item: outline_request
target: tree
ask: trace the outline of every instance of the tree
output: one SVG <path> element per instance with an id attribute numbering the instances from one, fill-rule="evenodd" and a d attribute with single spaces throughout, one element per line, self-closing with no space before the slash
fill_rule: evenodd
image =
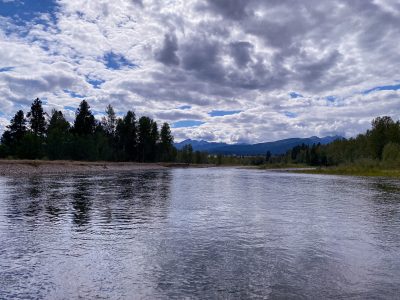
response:
<path id="1" fill-rule="evenodd" d="M 109 104 L 105 110 L 106 116 L 102 118 L 102 124 L 105 131 L 108 135 L 112 137 L 114 136 L 117 123 L 117 120 L 115 112 L 112 106 Z"/>
<path id="2" fill-rule="evenodd" d="M 151 151 L 152 139 L 151 140 L 152 132 L 152 120 L 148 117 L 143 116 L 139 119 L 138 134 L 138 140 L 139 160 L 143 162 L 145 161 L 149 161 L 150 155 L 151 155 Z"/>
<path id="3" fill-rule="evenodd" d="M 43 137 L 46 133 L 47 121 L 46 123 L 45 114 L 43 110 L 42 103 L 42 101 L 38 98 L 36 98 L 32 103 L 30 112 L 28 112 L 27 116 L 29 120 L 31 130 L 34 135 L 39 137 Z"/>
<path id="4" fill-rule="evenodd" d="M 397 166 L 400 162 L 400 146 L 399 144 L 390 142 L 391 143 L 386 144 L 383 150 L 382 156 L 382 160 L 387 163 L 394 164 Z"/>
<path id="5" fill-rule="evenodd" d="M 171 133 L 170 127 L 168 123 L 164 123 L 161 128 L 160 135 L 159 156 L 160 160 L 163 161 L 173 161 L 175 157 L 176 153 L 176 151 L 174 148 L 173 141 L 173 137 Z"/>
<path id="6" fill-rule="evenodd" d="M 96 126 L 94 136 L 94 143 L 96 151 L 95 155 L 92 160 L 100 160 L 104 161 L 111 160 L 113 157 L 113 151 L 112 146 L 110 142 L 110 139 L 112 139 L 105 130 L 101 122 L 96 122 Z"/>
<path id="7" fill-rule="evenodd" d="M 183 148 L 181 150 L 182 161 L 189 164 L 193 162 L 193 148 L 191 144 L 190 144 L 183 146 Z"/>
<path id="8" fill-rule="evenodd" d="M 384 146 L 390 142 L 396 143 L 400 143 L 400 129 L 399 122 L 394 122 L 391 117 L 387 116 L 382 116 L 384 117 L 379 117 L 375 118 L 372 122 L 372 128 L 367 134 L 369 142 L 374 158 L 381 159 Z"/>
<path id="9" fill-rule="evenodd" d="M 82 136 L 89 135 L 93 135 L 94 132 L 96 127 L 96 122 L 94 117 L 91 111 L 90 112 L 90 107 L 88 103 L 84 100 L 80 103 L 79 107 L 76 112 L 76 118 L 74 122 L 73 132 L 78 135 Z"/>
<path id="10" fill-rule="evenodd" d="M 1 143 L 6 147 L 6 152 L 10 155 L 16 154 L 17 148 L 19 146 L 22 139 L 27 133 L 27 129 L 26 124 L 27 122 L 25 118 L 23 110 L 19 110 L 11 120 L 9 125 L 6 127 L 7 129 L 3 134 L 1 139 Z"/>
<path id="11" fill-rule="evenodd" d="M 53 110 L 51 116 L 48 128 L 47 141 L 47 154 L 50 159 L 64 159 L 69 158 L 70 146 L 71 140 L 70 129 L 70 125 L 68 121 L 64 117 L 62 111 Z"/>
<path id="12" fill-rule="evenodd" d="M 124 160 L 128 160 L 133 161 L 137 159 L 137 127 L 135 113 L 129 110 L 122 120 L 118 120 L 116 128 L 116 134 L 117 146 L 119 151 L 118 158 Z"/>
<path id="13" fill-rule="evenodd" d="M 73 159 L 80 160 L 90 160 L 92 161 L 97 159 L 97 148 L 94 134 L 96 129 L 97 123 L 91 111 L 88 103 L 84 99 L 80 104 L 76 112 L 76 116 L 73 127 L 72 131 L 74 134 L 72 144 L 72 148 L 71 155 Z"/>
<path id="14" fill-rule="evenodd" d="M 269 163 L 272 156 L 271 151 L 268 150 L 266 154 L 265 159 L 266 163 Z"/>
<path id="15" fill-rule="evenodd" d="M 150 141 L 150 147 L 149 160 L 151 161 L 155 161 L 159 158 L 157 157 L 158 151 L 158 144 L 160 136 L 158 130 L 158 126 L 156 122 L 152 120 L 151 121 Z"/>

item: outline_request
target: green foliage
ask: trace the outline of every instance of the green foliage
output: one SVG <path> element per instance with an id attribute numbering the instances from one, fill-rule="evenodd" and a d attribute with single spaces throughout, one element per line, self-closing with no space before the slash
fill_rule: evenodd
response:
<path id="1" fill-rule="evenodd" d="M 193 162 L 193 148 L 191 144 L 188 144 L 183 147 L 179 153 L 179 161 L 189 164 Z"/>
<path id="2" fill-rule="evenodd" d="M 80 136 L 84 136 L 93 135 L 96 125 L 95 119 L 91 111 L 90 112 L 90 107 L 88 103 L 84 100 L 80 103 L 79 107 L 76 112 L 76 118 L 74 122 L 73 131 L 76 135 Z"/>
<path id="3" fill-rule="evenodd" d="M 28 159 L 35 159 L 42 158 L 44 155 L 44 138 L 33 133 L 33 132 L 29 132 L 23 136 L 20 143 L 17 148 L 16 153 L 19 158 Z"/>
<path id="4" fill-rule="evenodd" d="M 8 148 L 4 145 L 0 144 L 0 158 L 5 158 L 7 157 L 9 152 Z"/>
<path id="5" fill-rule="evenodd" d="M 369 141 L 369 145 L 371 149 L 373 157 L 378 159 L 382 158 L 383 149 L 388 142 L 400 143 L 400 131 L 399 122 L 394 122 L 388 115 L 383 117 L 378 117 L 372 121 L 372 129 L 366 133 Z"/>
<path id="6" fill-rule="evenodd" d="M 154 162 L 158 160 L 169 161 L 174 161 L 176 156 L 176 150 L 173 144 L 173 139 L 168 123 L 163 124 L 161 135 L 158 130 L 157 122 L 148 117 L 141 117 L 138 125 L 134 111 L 129 111 L 122 119 L 118 119 L 112 106 L 108 105 L 105 111 L 106 115 L 100 123 L 96 121 L 87 102 L 83 99 L 76 112 L 76 116 L 72 128 L 61 111 L 52 110 L 48 126 L 45 117 L 41 101 L 37 99 L 32 102 L 31 110 L 27 115 L 29 119 L 30 130 L 26 127 L 27 121 L 22 110 L 18 111 L 1 137 L 0 152 L 0 158 L 11 157 L 34 159 L 46 157 L 53 160 L 67 159 L 96 161 L 101 160 L 138 161 Z"/>
<path id="7" fill-rule="evenodd" d="M 19 110 L 11 120 L 9 126 L 8 124 L 7 129 L 3 134 L 1 140 L 1 144 L 4 145 L 7 153 L 7 155 L 11 155 L 16 154 L 18 148 L 23 138 L 27 133 L 27 129 L 26 124 L 27 122 L 25 118 L 23 110 Z"/>
<path id="8" fill-rule="evenodd" d="M 80 160 L 93 161 L 97 160 L 97 147 L 95 141 L 94 135 L 74 135 L 72 140 L 71 147 L 71 158 L 74 160 Z"/>
<path id="9" fill-rule="evenodd" d="M 164 123 L 161 128 L 160 135 L 160 141 L 158 149 L 159 149 L 159 155 L 160 161 L 169 162 L 174 161 L 176 156 L 176 151 L 173 145 L 173 137 L 171 133 L 170 127 L 168 123 Z"/>
<path id="10" fill-rule="evenodd" d="M 139 120 L 139 126 L 138 147 L 139 161 L 145 162 L 146 161 L 151 161 L 153 154 L 152 145 L 153 147 L 152 133 L 153 125 L 153 121 L 148 117 L 143 116 Z"/>
<path id="11" fill-rule="evenodd" d="M 124 118 L 118 120 L 116 127 L 115 135 L 116 141 L 117 150 L 118 154 L 117 153 L 118 160 L 126 160 L 133 161 L 137 160 L 137 151 L 138 153 L 137 146 L 138 148 L 137 141 L 137 127 L 135 114 L 131 111 L 128 111 Z"/>
<path id="12" fill-rule="evenodd" d="M 61 111 L 52 110 L 52 113 L 48 128 L 47 141 L 47 155 L 50 159 L 54 160 L 61 159 L 66 159 L 70 158 L 72 140 L 72 136 L 70 132 L 70 125 L 64 117 Z"/>
<path id="13" fill-rule="evenodd" d="M 47 123 L 45 118 L 45 114 L 42 107 L 42 103 L 40 99 L 38 98 L 32 102 L 30 113 L 29 111 L 27 115 L 30 125 L 30 129 L 33 134 L 37 136 L 44 137 L 46 133 L 46 131 Z"/>
<path id="14" fill-rule="evenodd" d="M 0 158 L 13 157 L 34 159 L 46 157 L 53 159 L 98 160 L 110 160 L 152 162 L 159 161 L 198 164 L 272 166 L 296 165 L 329 166 L 346 166 L 347 169 L 354 168 L 357 172 L 375 170 L 383 167 L 391 168 L 400 166 L 400 123 L 394 121 L 389 117 L 379 117 L 373 120 L 371 129 L 355 138 L 337 140 L 327 145 L 299 145 L 282 155 L 274 155 L 270 152 L 257 156 L 234 156 L 210 155 L 205 152 L 194 151 L 191 145 L 185 146 L 178 152 L 173 145 L 174 140 L 169 125 L 165 122 L 159 131 L 156 122 L 149 117 L 141 116 L 137 123 L 134 111 L 129 111 L 122 119 L 118 119 L 112 106 L 108 105 L 105 111 L 106 115 L 100 123 L 96 121 L 87 102 L 83 100 L 77 109 L 73 127 L 69 123 L 64 117 L 61 111 L 53 110 L 47 127 L 41 100 L 35 99 L 27 116 L 29 120 L 29 131 L 27 127 L 27 121 L 22 110 L 18 111 L 11 120 L 1 138 L 0 153 Z"/>
<path id="15" fill-rule="evenodd" d="M 382 160 L 386 163 L 393 164 L 397 166 L 400 164 L 400 145 L 396 143 L 390 142 L 388 144 L 387 143 L 383 149 L 382 158 Z"/>

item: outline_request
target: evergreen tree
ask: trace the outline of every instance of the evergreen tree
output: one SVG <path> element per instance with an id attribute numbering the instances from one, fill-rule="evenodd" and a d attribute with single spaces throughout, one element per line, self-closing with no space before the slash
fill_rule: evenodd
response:
<path id="1" fill-rule="evenodd" d="M 69 158 L 70 147 L 71 139 L 70 131 L 70 126 L 69 122 L 65 119 L 63 114 L 61 111 L 53 110 L 51 116 L 48 128 L 47 143 L 47 154 L 50 159 L 65 159 Z"/>
<path id="2" fill-rule="evenodd" d="M 95 139 L 94 135 L 96 128 L 97 124 L 95 119 L 91 111 L 88 103 L 84 99 L 80 104 L 76 112 L 76 116 L 72 132 L 74 133 L 72 145 L 72 150 L 71 154 L 73 159 L 78 160 L 90 160 L 92 161 L 97 159 L 97 148 Z"/>
<path id="3" fill-rule="evenodd" d="M 46 133 L 47 121 L 46 123 L 45 114 L 43 110 L 42 103 L 42 101 L 38 98 L 36 98 L 32 103 L 30 112 L 28 112 L 27 116 L 29 120 L 31 132 L 36 136 L 43 137 Z"/>
<path id="4" fill-rule="evenodd" d="M 101 122 L 96 122 L 96 127 L 94 135 L 94 142 L 96 149 L 95 158 L 94 156 L 93 160 L 99 160 L 104 161 L 111 160 L 113 157 L 113 150 L 110 141 L 111 138 L 106 131 L 106 130 Z"/>
<path id="5" fill-rule="evenodd" d="M 99 160 L 109 160 L 114 159 L 134 161 L 155 161 L 159 159 L 172 162 L 176 155 L 176 150 L 173 146 L 173 139 L 168 123 L 162 125 L 161 136 L 155 121 L 148 117 L 141 117 L 137 124 L 134 112 L 128 111 L 123 119 L 117 119 L 115 112 L 110 104 L 106 109 L 106 115 L 101 122 L 96 121 L 91 111 L 89 105 L 85 100 L 81 102 L 76 112 L 76 117 L 72 128 L 61 111 L 52 110 L 48 126 L 45 117 L 40 99 L 36 98 L 32 104 L 31 109 L 27 115 L 29 119 L 30 131 L 27 130 L 27 122 L 22 111 L 18 111 L 1 137 L 0 157 L 11 155 L 22 158 L 41 158 L 45 156 L 52 159 Z"/>
<path id="6" fill-rule="evenodd" d="M 173 141 L 173 137 L 171 133 L 170 127 L 168 123 L 164 123 L 161 128 L 160 135 L 160 142 L 159 149 L 160 153 L 159 156 L 162 162 L 163 161 L 173 161 L 175 157 L 174 158 L 176 151 L 174 148 Z"/>
<path id="7" fill-rule="evenodd" d="M 138 142 L 139 157 L 138 157 L 140 161 L 144 162 L 145 161 L 149 161 L 151 156 L 152 138 L 151 139 L 152 133 L 152 120 L 148 117 L 143 116 L 139 120 Z"/>
<path id="8" fill-rule="evenodd" d="M 269 163 L 272 156 L 271 152 L 268 150 L 266 154 L 265 159 L 266 163 Z"/>
<path id="9" fill-rule="evenodd" d="M 5 151 L 9 155 L 15 155 L 17 151 L 17 147 L 20 145 L 21 141 L 26 134 L 27 130 L 26 124 L 27 122 L 25 118 L 23 110 L 19 110 L 11 120 L 9 125 L 6 127 L 7 129 L 3 134 L 1 139 L 1 143 L 5 146 L 6 150 Z"/>
<path id="10" fill-rule="evenodd" d="M 193 162 L 193 148 L 191 144 L 187 144 L 189 145 L 185 145 L 181 150 L 182 161 L 189 164 Z"/>
<path id="11" fill-rule="evenodd" d="M 74 122 L 73 132 L 78 135 L 82 136 L 89 135 L 93 135 L 94 132 L 96 127 L 96 122 L 94 117 L 91 111 L 90 112 L 90 107 L 88 103 L 84 100 L 80 103 L 79 107 L 76 112 L 76 118 Z"/>
<path id="12" fill-rule="evenodd" d="M 149 160 L 154 162 L 155 161 L 158 159 L 158 144 L 160 136 L 159 134 L 158 127 L 157 123 L 151 119 L 150 143 L 150 147 Z"/>
<path id="13" fill-rule="evenodd" d="M 122 120 L 119 118 L 116 128 L 116 136 L 118 151 L 119 151 L 118 158 L 124 160 L 128 160 L 133 161 L 137 159 L 137 131 L 136 118 L 134 112 L 128 111 Z"/>

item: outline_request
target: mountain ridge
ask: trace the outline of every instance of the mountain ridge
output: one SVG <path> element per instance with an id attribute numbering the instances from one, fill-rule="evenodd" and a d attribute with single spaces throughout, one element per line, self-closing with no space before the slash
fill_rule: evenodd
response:
<path id="1" fill-rule="evenodd" d="M 340 136 L 331 136 L 321 137 L 314 136 L 307 138 L 290 138 L 269 142 L 250 144 L 232 144 L 213 142 L 209 142 L 202 140 L 195 140 L 187 139 L 179 143 L 175 143 L 175 147 L 179 150 L 185 146 L 191 144 L 194 151 L 203 151 L 212 154 L 237 155 L 263 155 L 269 151 L 273 154 L 277 155 L 285 153 L 294 147 L 302 144 L 309 145 L 321 143 L 322 144 L 328 144 L 339 139 L 344 139 Z"/>

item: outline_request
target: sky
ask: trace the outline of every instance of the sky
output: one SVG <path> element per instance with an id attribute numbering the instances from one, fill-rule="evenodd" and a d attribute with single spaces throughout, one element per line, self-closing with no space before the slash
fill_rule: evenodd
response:
<path id="1" fill-rule="evenodd" d="M 396 0 L 303 0 L 16 0 L 0 0 L 0 132 L 18 109 L 28 111 L 33 100 L 38 97 L 43 101 L 46 111 L 62 110 L 71 122 L 76 108 L 83 99 L 87 100 L 97 118 L 101 118 L 107 105 L 111 104 L 120 116 L 133 109 L 138 117 L 145 115 L 152 117 L 159 123 L 170 122 L 176 142 L 187 138 L 232 143 L 251 143 L 271 141 L 285 138 L 336 135 L 351 137 L 368 129 L 374 117 L 388 115 L 397 120 L 400 116 L 400 2 Z"/>

